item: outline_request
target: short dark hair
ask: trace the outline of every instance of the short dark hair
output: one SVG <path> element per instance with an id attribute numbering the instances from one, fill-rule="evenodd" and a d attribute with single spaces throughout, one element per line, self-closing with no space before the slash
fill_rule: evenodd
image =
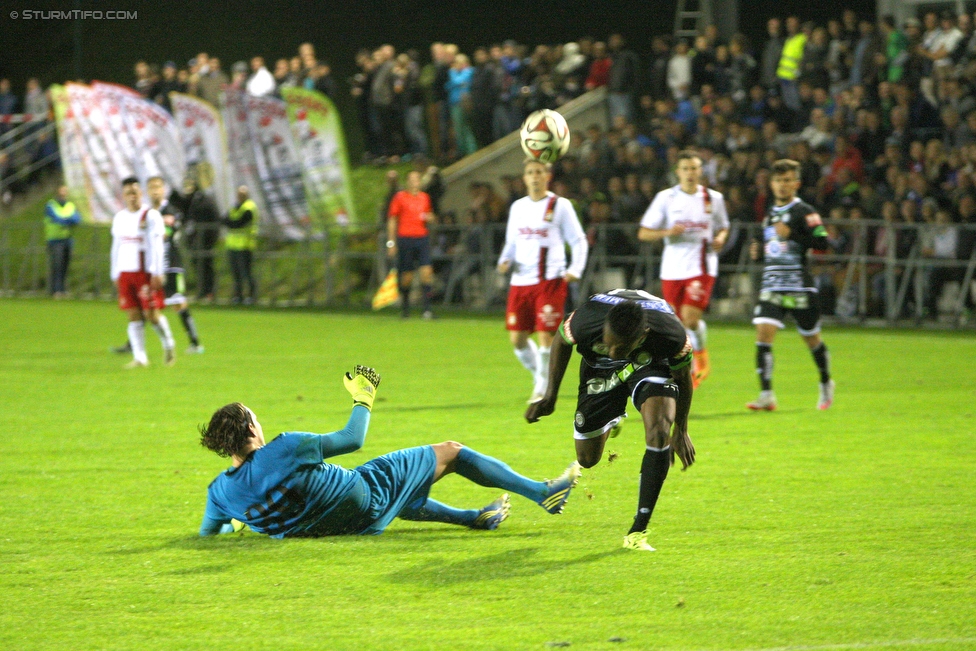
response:
<path id="1" fill-rule="evenodd" d="M 130 176 L 122 180 L 121 185 L 124 188 L 129 185 L 136 184 L 140 183 L 136 177 Z"/>
<path id="2" fill-rule="evenodd" d="M 701 160 L 701 155 L 697 151 L 690 149 L 684 149 L 686 150 L 679 151 L 676 158 L 676 163 L 682 160 L 696 158 Z"/>
<path id="3" fill-rule="evenodd" d="M 212 416 L 208 425 L 199 427 L 201 445 L 222 457 L 228 457 L 240 454 L 246 447 L 247 441 L 252 435 L 250 427 L 253 423 L 249 412 L 242 403 L 231 403 L 220 408 Z"/>
<path id="4" fill-rule="evenodd" d="M 781 159 L 774 162 L 771 168 L 771 175 L 775 176 L 792 172 L 799 174 L 801 166 L 799 162 L 789 159 Z"/>
<path id="5" fill-rule="evenodd" d="M 632 300 L 626 300 L 613 306 L 608 312 L 606 322 L 612 332 L 617 336 L 626 341 L 633 341 L 641 335 L 646 327 L 646 320 L 644 311 L 640 304 Z"/>
<path id="6" fill-rule="evenodd" d="M 529 156 L 524 159 L 523 164 L 523 170 L 530 164 L 537 164 L 541 165 L 545 168 L 547 172 L 552 172 L 552 165 L 532 157 Z"/>

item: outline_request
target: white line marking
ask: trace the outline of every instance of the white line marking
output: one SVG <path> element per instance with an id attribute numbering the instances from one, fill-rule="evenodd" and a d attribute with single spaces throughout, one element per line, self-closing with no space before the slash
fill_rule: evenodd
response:
<path id="1" fill-rule="evenodd" d="M 860 642 L 820 645 L 796 645 L 745 649 L 741 651 L 842 651 L 852 649 L 873 649 L 903 646 L 916 646 L 921 647 L 945 644 L 976 644 L 976 637 L 960 638 L 914 639 L 890 641 Z"/>

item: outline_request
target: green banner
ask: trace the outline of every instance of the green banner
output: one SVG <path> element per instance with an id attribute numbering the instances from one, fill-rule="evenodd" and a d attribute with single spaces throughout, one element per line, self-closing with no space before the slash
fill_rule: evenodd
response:
<path id="1" fill-rule="evenodd" d="M 298 88 L 281 88 L 281 94 L 287 105 L 287 115 L 300 156 L 303 180 L 311 217 L 320 224 L 343 226 L 358 223 L 352 197 L 348 155 L 339 114 L 331 100 L 322 93 Z"/>

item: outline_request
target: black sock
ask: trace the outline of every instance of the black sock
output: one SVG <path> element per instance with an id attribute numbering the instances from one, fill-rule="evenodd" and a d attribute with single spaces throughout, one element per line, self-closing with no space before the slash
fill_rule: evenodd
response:
<path id="1" fill-rule="evenodd" d="M 403 316 L 408 316 L 410 311 L 409 300 L 410 286 L 400 286 L 401 303 L 402 313 Z"/>
<path id="2" fill-rule="evenodd" d="M 670 466 L 670 447 L 659 451 L 647 449 L 642 460 L 638 507 L 630 533 L 646 530 Z"/>
<path id="3" fill-rule="evenodd" d="M 181 319 L 184 328 L 192 345 L 197 347 L 199 344 L 199 339 L 194 320 L 188 308 L 179 311 L 179 315 Z"/>
<path id="4" fill-rule="evenodd" d="M 422 284 L 423 302 L 423 308 L 425 312 L 431 311 L 432 289 L 432 285 L 428 284 Z"/>
<path id="5" fill-rule="evenodd" d="M 772 345 L 757 342 L 756 346 L 757 348 L 756 369 L 760 379 L 761 387 L 762 391 L 770 391 L 772 387 L 773 362 Z"/>
<path id="6" fill-rule="evenodd" d="M 819 346 L 811 351 L 815 362 L 820 373 L 821 383 L 826 383 L 830 381 L 830 359 L 829 352 L 824 342 L 821 342 Z"/>

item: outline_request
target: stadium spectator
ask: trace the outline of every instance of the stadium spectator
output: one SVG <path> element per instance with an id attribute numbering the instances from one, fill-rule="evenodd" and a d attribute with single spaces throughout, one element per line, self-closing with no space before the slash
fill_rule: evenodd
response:
<path id="1" fill-rule="evenodd" d="M 4 78 L 0 80 L 0 116 L 7 116 L 16 113 L 18 103 L 18 99 L 11 91 L 11 85 L 9 79 Z"/>
<path id="2" fill-rule="evenodd" d="M 220 94 L 224 86 L 229 84 L 230 80 L 226 74 L 221 70 L 221 63 L 218 57 L 209 57 L 205 54 L 201 54 L 205 61 L 200 70 L 197 85 L 197 92 L 200 97 L 211 104 L 215 107 L 220 107 Z"/>
<path id="3" fill-rule="evenodd" d="M 783 45 L 782 52 L 776 72 L 780 91 L 785 105 L 794 112 L 798 112 L 802 109 L 799 93 L 798 81 L 802 70 L 802 60 L 804 48 L 807 40 L 807 34 L 800 29 L 800 20 L 795 16 L 789 16 L 786 20 L 786 29 L 787 35 Z"/>
<path id="4" fill-rule="evenodd" d="M 628 122 L 632 122 L 635 115 L 634 101 L 641 91 L 640 62 L 639 57 L 631 50 L 626 47 L 626 42 L 622 34 L 612 34 L 607 42 L 612 62 L 607 83 L 608 93 L 608 111 L 611 122 L 617 116 L 621 116 Z"/>
<path id="5" fill-rule="evenodd" d="M 762 51 L 759 82 L 767 91 L 778 88 L 778 82 L 777 71 L 782 53 L 784 41 L 781 35 L 781 20 L 774 17 L 767 20 L 767 38 Z"/>
<path id="6" fill-rule="evenodd" d="M 687 42 L 682 39 L 675 44 L 673 53 L 668 62 L 667 73 L 667 85 L 671 92 L 671 96 L 676 100 L 680 101 L 688 97 L 692 82 L 692 60 L 689 54 L 689 48 Z"/>
<path id="7" fill-rule="evenodd" d="M 157 94 L 153 100 L 169 112 L 172 113 L 170 94 L 172 92 L 186 93 L 186 83 L 181 83 L 178 78 L 178 71 L 175 62 L 171 61 L 166 61 L 162 68 L 162 77 L 157 87 Z"/>
<path id="8" fill-rule="evenodd" d="M 612 61 L 606 50 L 606 45 L 603 41 L 598 41 L 593 43 L 593 52 L 587 77 L 585 83 L 586 90 L 592 90 L 607 85 Z"/>
<path id="9" fill-rule="evenodd" d="M 246 83 L 246 90 L 250 95 L 262 97 L 271 95 L 274 91 L 276 87 L 274 78 L 265 65 L 264 57 L 256 56 L 251 59 L 250 64 L 251 74 Z"/>
<path id="10" fill-rule="evenodd" d="M 73 241 L 72 230 L 82 219 L 74 203 L 68 200 L 68 187 L 62 184 L 57 190 L 54 198 L 48 201 L 44 213 L 45 238 L 49 261 L 48 293 L 56 299 L 66 298 L 66 278 L 70 263 Z"/>
<path id="11" fill-rule="evenodd" d="M 951 214 L 946 210 L 940 209 L 936 211 L 934 223 L 923 225 L 921 237 L 921 253 L 924 258 L 939 260 L 955 260 L 959 251 L 959 231 L 957 226 L 951 222 Z M 925 285 L 926 289 L 925 306 L 925 314 L 930 319 L 937 320 L 939 315 L 938 305 L 943 289 L 948 281 L 962 281 L 963 269 L 937 266 L 926 270 Z"/>
<path id="12" fill-rule="evenodd" d="M 454 58 L 454 62 L 448 72 L 448 79 L 445 86 L 448 93 L 448 104 L 457 147 L 457 156 L 461 157 L 474 153 L 477 149 L 477 144 L 471 129 L 469 116 L 471 108 L 470 88 L 474 70 L 470 65 L 468 57 L 462 53 L 458 53 Z"/>

